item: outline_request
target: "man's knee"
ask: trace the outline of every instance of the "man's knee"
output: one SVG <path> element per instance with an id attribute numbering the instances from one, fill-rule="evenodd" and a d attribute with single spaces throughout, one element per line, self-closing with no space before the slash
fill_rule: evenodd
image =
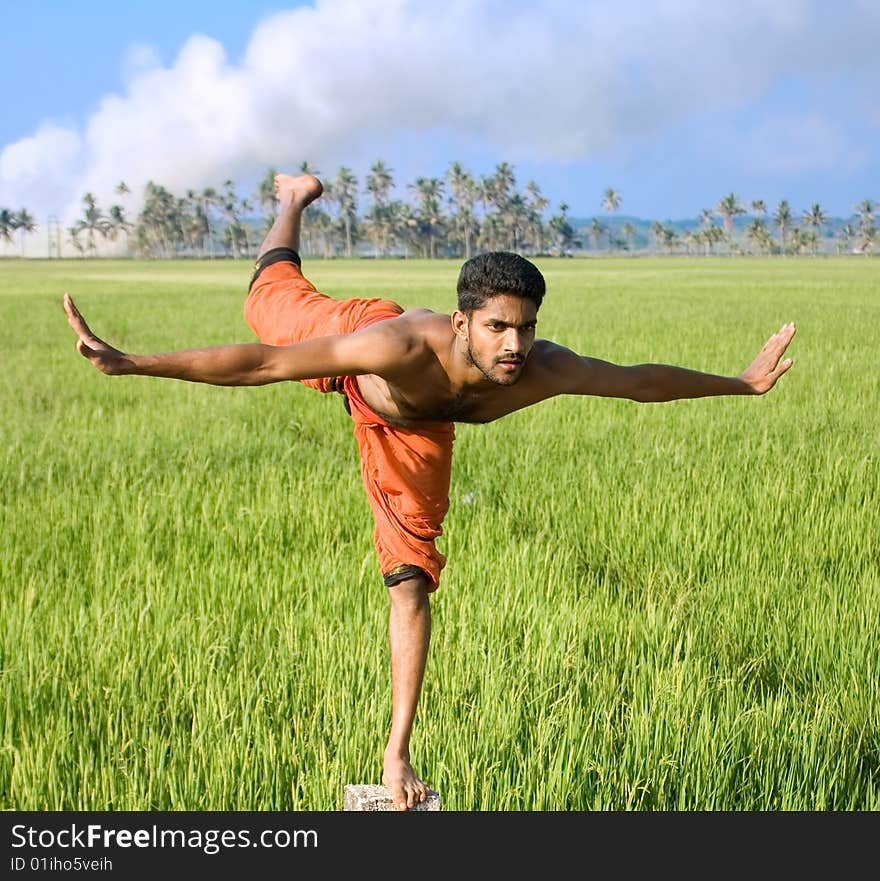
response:
<path id="1" fill-rule="evenodd" d="M 431 582 L 428 577 L 423 571 L 419 570 L 418 573 L 397 582 L 389 587 L 389 595 L 393 606 L 403 609 L 409 608 L 414 609 L 419 608 L 429 603 L 429 599 Z"/>

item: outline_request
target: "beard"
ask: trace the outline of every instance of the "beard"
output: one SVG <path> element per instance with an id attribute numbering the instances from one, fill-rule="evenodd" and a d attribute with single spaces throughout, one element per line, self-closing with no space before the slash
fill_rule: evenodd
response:
<path id="1" fill-rule="evenodd" d="M 469 340 L 467 345 L 466 356 L 469 363 L 478 369 L 487 380 L 499 386 L 511 386 L 519 380 L 522 372 L 521 367 L 525 363 L 525 359 L 498 358 L 489 363 L 478 356 L 474 351 Z M 516 360 L 520 365 L 520 369 L 510 374 L 499 374 L 494 371 L 501 360 Z"/>

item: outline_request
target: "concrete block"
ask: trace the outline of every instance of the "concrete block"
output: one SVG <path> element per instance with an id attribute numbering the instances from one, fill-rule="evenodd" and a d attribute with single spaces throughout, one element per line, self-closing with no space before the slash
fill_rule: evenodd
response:
<path id="1" fill-rule="evenodd" d="M 347 784 L 344 788 L 344 811 L 393 811 L 397 813 L 402 813 L 395 807 L 390 794 L 385 786 L 369 784 Z M 442 811 L 442 803 L 438 793 L 429 789 L 428 795 L 425 801 L 419 803 L 409 811 Z"/>

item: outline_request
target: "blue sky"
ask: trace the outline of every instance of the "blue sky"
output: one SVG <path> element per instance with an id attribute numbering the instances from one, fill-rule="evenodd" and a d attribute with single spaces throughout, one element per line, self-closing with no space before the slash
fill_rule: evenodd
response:
<path id="1" fill-rule="evenodd" d="M 463 0 L 435 4 L 424 0 L 326 0 L 316 3 L 84 2 L 77 7 L 51 0 L 40 5 L 6 4 L 1 45 L 7 74 L 0 81 L 0 206 L 69 216 L 87 189 L 108 201 L 119 178 L 128 180 L 136 194 L 150 177 L 178 191 L 234 179 L 247 189 L 269 165 L 288 169 L 306 158 L 329 177 L 344 163 L 363 178 L 372 160 L 385 158 L 402 185 L 418 175 L 440 176 L 455 158 L 481 175 L 503 159 L 513 164 L 520 185 L 533 177 L 555 206 L 564 199 L 578 217 L 598 214 L 603 190 L 610 185 L 622 192 L 621 213 L 660 219 L 694 216 L 732 190 L 744 201 L 762 197 L 770 206 L 787 197 L 797 212 L 818 201 L 833 215 L 848 216 L 857 200 L 880 198 L 880 10 L 877 0 L 845 0 L 832 4 L 800 0 L 721 0 L 712 6 L 692 0 L 594 2 Z"/>

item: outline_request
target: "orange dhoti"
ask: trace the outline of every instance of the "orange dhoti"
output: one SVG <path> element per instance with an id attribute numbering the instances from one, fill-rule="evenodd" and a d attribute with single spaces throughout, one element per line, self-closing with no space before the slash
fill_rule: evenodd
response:
<path id="1" fill-rule="evenodd" d="M 432 422 L 413 430 L 396 427 L 370 409 L 363 399 L 355 376 L 301 380 L 303 384 L 323 392 L 337 391 L 345 394 L 360 454 L 362 479 L 374 518 L 374 543 L 381 573 L 388 586 L 424 572 L 429 581 L 429 590 L 436 591 L 446 559 L 435 547 L 435 539 L 442 534 L 442 522 L 448 510 L 454 428 L 453 422 Z M 381 320 L 397 317 L 404 311 L 398 304 L 384 298 L 335 300 L 317 291 L 301 273 L 296 253 L 285 248 L 264 255 L 258 266 L 245 306 L 245 318 L 262 343 L 277 346 L 298 343 L 314 337 L 355 332 Z"/>

